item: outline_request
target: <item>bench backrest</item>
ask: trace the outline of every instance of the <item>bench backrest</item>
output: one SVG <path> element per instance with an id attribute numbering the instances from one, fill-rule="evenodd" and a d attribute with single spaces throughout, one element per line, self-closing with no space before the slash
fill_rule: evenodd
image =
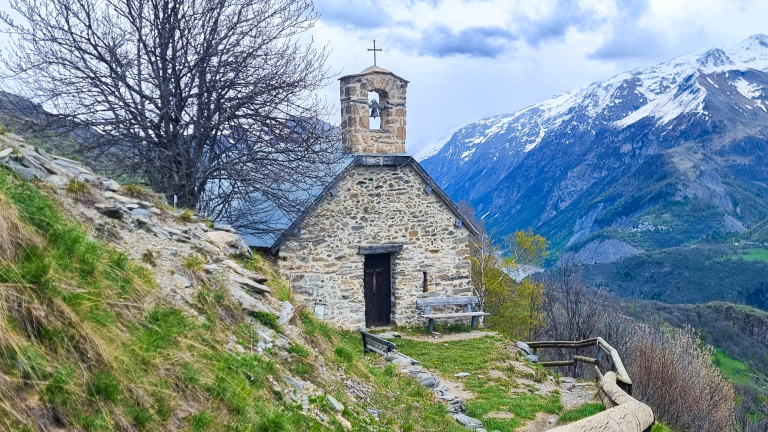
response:
<path id="1" fill-rule="evenodd" d="M 440 297 L 418 298 L 416 301 L 418 307 L 431 307 L 440 306 L 463 305 L 471 305 L 479 303 L 477 296 L 462 296 L 460 297 Z"/>
<path id="2" fill-rule="evenodd" d="M 379 354 L 385 355 L 389 353 L 396 352 L 397 348 L 395 344 L 372 334 L 364 331 L 360 331 L 363 343 L 364 348 L 364 352 L 375 352 Z"/>

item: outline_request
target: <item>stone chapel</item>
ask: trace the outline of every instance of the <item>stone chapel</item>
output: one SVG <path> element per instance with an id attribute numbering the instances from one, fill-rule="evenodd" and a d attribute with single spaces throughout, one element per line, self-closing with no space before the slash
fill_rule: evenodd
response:
<path id="1" fill-rule="evenodd" d="M 421 324 L 416 307 L 416 298 L 434 296 L 444 297 L 471 295 L 469 237 L 478 231 L 413 157 L 405 153 L 406 125 L 406 93 L 408 81 L 378 66 L 371 66 L 360 73 L 340 78 L 342 146 L 348 157 L 346 166 L 303 213 L 285 230 L 272 247 L 282 274 L 286 275 L 294 293 L 308 302 L 318 316 L 339 327 L 350 328 Z M 372 128 L 372 116 L 380 117 L 380 127 Z"/>

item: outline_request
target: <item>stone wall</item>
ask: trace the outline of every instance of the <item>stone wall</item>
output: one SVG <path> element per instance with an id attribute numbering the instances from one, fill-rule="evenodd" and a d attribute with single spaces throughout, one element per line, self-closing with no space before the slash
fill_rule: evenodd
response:
<path id="1" fill-rule="evenodd" d="M 342 144 L 345 152 L 353 154 L 405 154 L 406 125 L 406 99 L 407 81 L 389 72 L 372 72 L 347 76 L 340 79 Z M 379 130 L 370 130 L 370 113 L 368 97 L 368 92 L 376 92 L 379 97 L 379 103 L 389 109 L 381 110 L 381 125 Z"/>
<path id="2" fill-rule="evenodd" d="M 428 194 L 425 190 L 426 183 L 411 165 L 400 166 L 353 166 L 335 188 L 335 195 L 329 194 L 302 223 L 300 234 L 285 241 L 280 247 L 278 261 L 281 273 L 289 278 L 294 293 L 313 303 L 317 301 L 327 304 L 324 318 L 341 327 L 356 328 L 365 326 L 365 304 L 363 283 L 364 255 L 358 254 L 360 245 L 400 243 L 404 245 L 402 252 L 392 254 L 392 325 L 422 324 L 416 310 L 416 298 L 424 296 L 450 296 L 471 295 L 469 248 L 469 231 L 466 226 L 455 227 L 456 216 L 435 192 Z M 427 271 L 429 292 L 423 290 L 423 271 Z"/>

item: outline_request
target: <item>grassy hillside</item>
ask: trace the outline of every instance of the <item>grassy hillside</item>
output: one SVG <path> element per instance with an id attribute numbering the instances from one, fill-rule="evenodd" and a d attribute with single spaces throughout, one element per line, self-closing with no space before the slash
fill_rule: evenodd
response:
<path id="1" fill-rule="evenodd" d="M 584 267 L 584 276 L 587 283 L 622 297 L 629 297 L 673 303 L 703 303 L 711 301 L 723 301 L 748 304 L 761 309 L 768 309 L 768 255 L 768 249 L 725 245 L 707 245 L 694 247 L 682 247 L 634 256 L 610 263 L 588 265 Z"/>
<path id="2" fill-rule="evenodd" d="M 324 424 L 302 411 L 301 403 L 285 400 L 275 383 L 283 373 L 321 384 L 347 406 L 342 416 L 356 428 L 367 429 L 373 422 L 386 430 L 403 418 L 420 419 L 410 430 L 458 430 L 458 426 L 421 386 L 395 372 L 395 368 L 363 357 L 358 336 L 333 330 L 304 313 L 295 324 L 299 330 L 285 350 L 274 348 L 263 355 L 252 352 L 256 331 L 265 328 L 260 321 L 241 312 L 215 284 L 203 286 L 197 294 L 194 317 L 165 301 L 154 284 L 153 271 L 102 243 L 92 240 L 80 224 L 70 221 L 44 192 L 46 186 L 22 182 L 6 170 L 0 170 L 0 198 L 3 202 L 0 225 L 21 227 L 13 241 L 20 247 L 0 256 L 0 282 L 2 286 L 0 332 L 0 429 L 32 431 L 42 427 L 95 431 L 122 430 L 230 430 L 234 431 L 345 430 L 322 395 L 309 400 L 311 407 L 329 420 Z M 344 381 L 355 381 L 366 391 L 368 400 L 354 402 L 344 390 Z M 382 410 L 380 424 L 364 410 L 369 405 Z M 257 318 L 283 332 L 267 314 Z M 245 352 L 231 349 L 233 339 Z"/>

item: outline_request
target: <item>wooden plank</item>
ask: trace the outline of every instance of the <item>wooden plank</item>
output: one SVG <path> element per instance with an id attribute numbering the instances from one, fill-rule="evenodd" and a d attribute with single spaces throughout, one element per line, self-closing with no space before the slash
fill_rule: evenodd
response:
<path id="1" fill-rule="evenodd" d="M 537 363 L 539 364 L 546 367 L 567 366 L 571 366 L 575 364 L 575 360 L 568 360 L 564 361 L 555 361 L 541 362 Z"/>
<path id="2" fill-rule="evenodd" d="M 465 312 L 461 313 L 454 313 L 438 314 L 422 315 L 422 317 L 429 319 L 455 318 L 465 317 L 469 317 L 488 316 L 488 313 L 480 312 Z"/>
<path id="3" fill-rule="evenodd" d="M 461 296 L 459 297 L 439 297 L 417 298 L 416 302 L 418 307 L 442 306 L 459 305 L 470 305 L 479 303 L 477 296 Z"/>
<path id="4" fill-rule="evenodd" d="M 589 363 L 595 365 L 599 364 L 598 363 L 597 359 L 589 357 L 574 355 L 573 358 L 576 361 L 585 363 Z"/>
<path id="5" fill-rule="evenodd" d="M 359 248 L 358 254 L 364 255 L 368 255 L 390 253 L 395 253 L 403 251 L 403 244 L 382 244 L 378 245 L 360 245 Z"/>
<path id="6" fill-rule="evenodd" d="M 594 346 L 598 343 L 598 338 L 592 338 L 587 340 L 577 341 L 537 341 L 525 342 L 532 348 L 550 348 L 554 347 L 567 348 L 580 348 Z"/>

